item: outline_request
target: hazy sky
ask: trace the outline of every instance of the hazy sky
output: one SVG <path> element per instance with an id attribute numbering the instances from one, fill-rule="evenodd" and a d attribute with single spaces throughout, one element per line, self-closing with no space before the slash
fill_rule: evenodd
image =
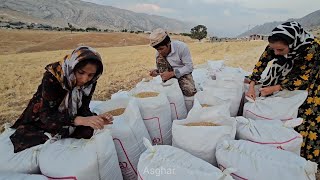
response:
<path id="1" fill-rule="evenodd" d="M 320 9 L 320 0 L 159 0 L 157 1 L 151 0 L 86 0 L 84 1 L 107 5 L 142 13 L 159 15 L 197 24 L 202 24 L 206 26 L 211 35 L 226 36 L 235 36 L 255 26 L 268 22 L 286 20 L 290 18 L 300 18 L 310 13 Z"/>

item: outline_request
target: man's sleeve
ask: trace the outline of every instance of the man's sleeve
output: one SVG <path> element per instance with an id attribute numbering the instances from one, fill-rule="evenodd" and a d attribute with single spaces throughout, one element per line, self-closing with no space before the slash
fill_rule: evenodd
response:
<path id="1" fill-rule="evenodd" d="M 188 47 L 186 46 L 188 45 L 184 45 L 183 49 L 182 47 L 181 55 L 178 56 L 180 57 L 182 62 L 185 65 L 182 67 L 178 68 L 177 67 L 174 71 L 176 77 L 179 78 L 184 75 L 192 73 L 193 69 L 193 64 L 190 52 Z"/>

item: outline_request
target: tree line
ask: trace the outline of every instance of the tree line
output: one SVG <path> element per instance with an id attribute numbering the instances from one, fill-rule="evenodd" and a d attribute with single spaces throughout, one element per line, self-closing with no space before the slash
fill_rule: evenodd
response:
<path id="1" fill-rule="evenodd" d="M 101 29 L 94 27 L 81 28 L 77 28 L 73 25 L 70 23 L 68 23 L 68 26 L 63 28 L 64 27 L 54 27 L 52 26 L 39 23 L 34 23 L 14 22 L 0 21 L 0 23 L 2 28 L 21 29 L 34 29 L 49 30 L 62 31 L 79 32 L 115 32 L 115 30 L 109 29 Z M 180 33 L 180 35 L 184 36 L 188 36 L 192 38 L 193 39 L 197 39 L 200 41 L 205 38 L 207 37 L 207 27 L 203 25 L 197 25 L 191 29 L 190 33 Z M 121 32 L 136 33 L 136 34 L 143 33 L 150 33 L 148 32 L 139 30 L 135 31 L 126 29 L 122 29 L 117 32 Z M 170 33 L 173 34 L 178 34 L 176 33 Z"/>

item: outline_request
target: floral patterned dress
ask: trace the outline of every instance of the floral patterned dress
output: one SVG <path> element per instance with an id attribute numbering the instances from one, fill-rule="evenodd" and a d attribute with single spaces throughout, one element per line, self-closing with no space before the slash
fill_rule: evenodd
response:
<path id="1" fill-rule="evenodd" d="M 94 130 L 90 127 L 78 126 L 72 134 L 70 134 L 70 127 L 73 127 L 73 121 L 75 117 L 71 117 L 67 110 L 62 112 L 57 109 L 68 92 L 62 88 L 61 84 L 51 72 L 45 71 L 42 82 L 39 86 L 36 93 L 34 94 L 27 107 L 11 128 L 17 129 L 14 134 L 10 136 L 10 138 L 14 146 L 14 151 L 15 153 L 36 145 L 42 144 L 49 138 L 44 134 L 47 132 L 53 136 L 59 134 L 63 138 L 67 137 L 82 138 L 90 138 Z M 82 101 L 82 105 L 78 112 L 77 116 L 90 116 L 95 115 L 90 111 L 89 106 L 96 84 L 95 82 L 89 96 L 83 96 Z"/>
<path id="2" fill-rule="evenodd" d="M 300 52 L 298 56 L 294 60 L 294 64 L 292 69 L 280 83 L 281 89 L 294 90 L 308 90 L 308 96 L 306 100 L 300 108 L 298 116 L 304 119 L 303 123 L 295 129 L 303 136 L 303 142 L 301 150 L 301 156 L 318 163 L 319 165 L 320 141 L 320 73 L 320 39 L 315 39 L 312 43 Z M 249 78 L 254 81 L 259 81 L 262 73 L 266 67 L 269 62 L 274 59 L 274 54 L 273 50 L 267 47 L 265 51 L 260 58 L 253 71 Z"/>

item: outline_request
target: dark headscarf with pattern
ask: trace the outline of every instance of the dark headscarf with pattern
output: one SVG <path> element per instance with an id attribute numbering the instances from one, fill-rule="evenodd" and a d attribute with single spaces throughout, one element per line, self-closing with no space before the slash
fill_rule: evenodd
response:
<path id="1" fill-rule="evenodd" d="M 271 35 L 276 35 L 281 38 L 285 40 L 288 44 L 289 48 L 289 52 L 286 57 L 279 57 L 273 60 L 275 61 L 270 68 L 268 74 L 263 82 L 263 86 L 270 86 L 279 84 L 291 70 L 293 67 L 295 58 L 298 57 L 301 52 L 305 50 L 306 47 L 314 41 L 314 36 L 309 32 L 304 30 L 298 22 L 292 21 L 290 22 L 286 22 L 278 26 L 273 29 Z"/>
<path id="2" fill-rule="evenodd" d="M 65 56 L 63 60 L 57 65 L 52 64 L 47 66 L 46 70 L 52 73 L 60 83 L 63 88 L 69 92 L 67 94 L 62 102 L 59 107 L 59 111 L 68 110 L 69 114 L 73 116 L 77 114 L 77 110 L 81 107 L 82 103 L 82 98 L 83 94 L 88 96 L 91 91 L 93 83 L 95 83 L 102 73 L 103 69 L 102 61 L 101 57 L 97 51 L 90 47 L 85 46 L 81 46 L 76 49 L 69 55 Z M 74 69 L 79 62 L 85 60 L 98 61 L 101 67 L 97 67 L 97 73 L 95 75 L 91 81 L 80 87 L 76 87 L 76 78 L 74 73 Z"/>

